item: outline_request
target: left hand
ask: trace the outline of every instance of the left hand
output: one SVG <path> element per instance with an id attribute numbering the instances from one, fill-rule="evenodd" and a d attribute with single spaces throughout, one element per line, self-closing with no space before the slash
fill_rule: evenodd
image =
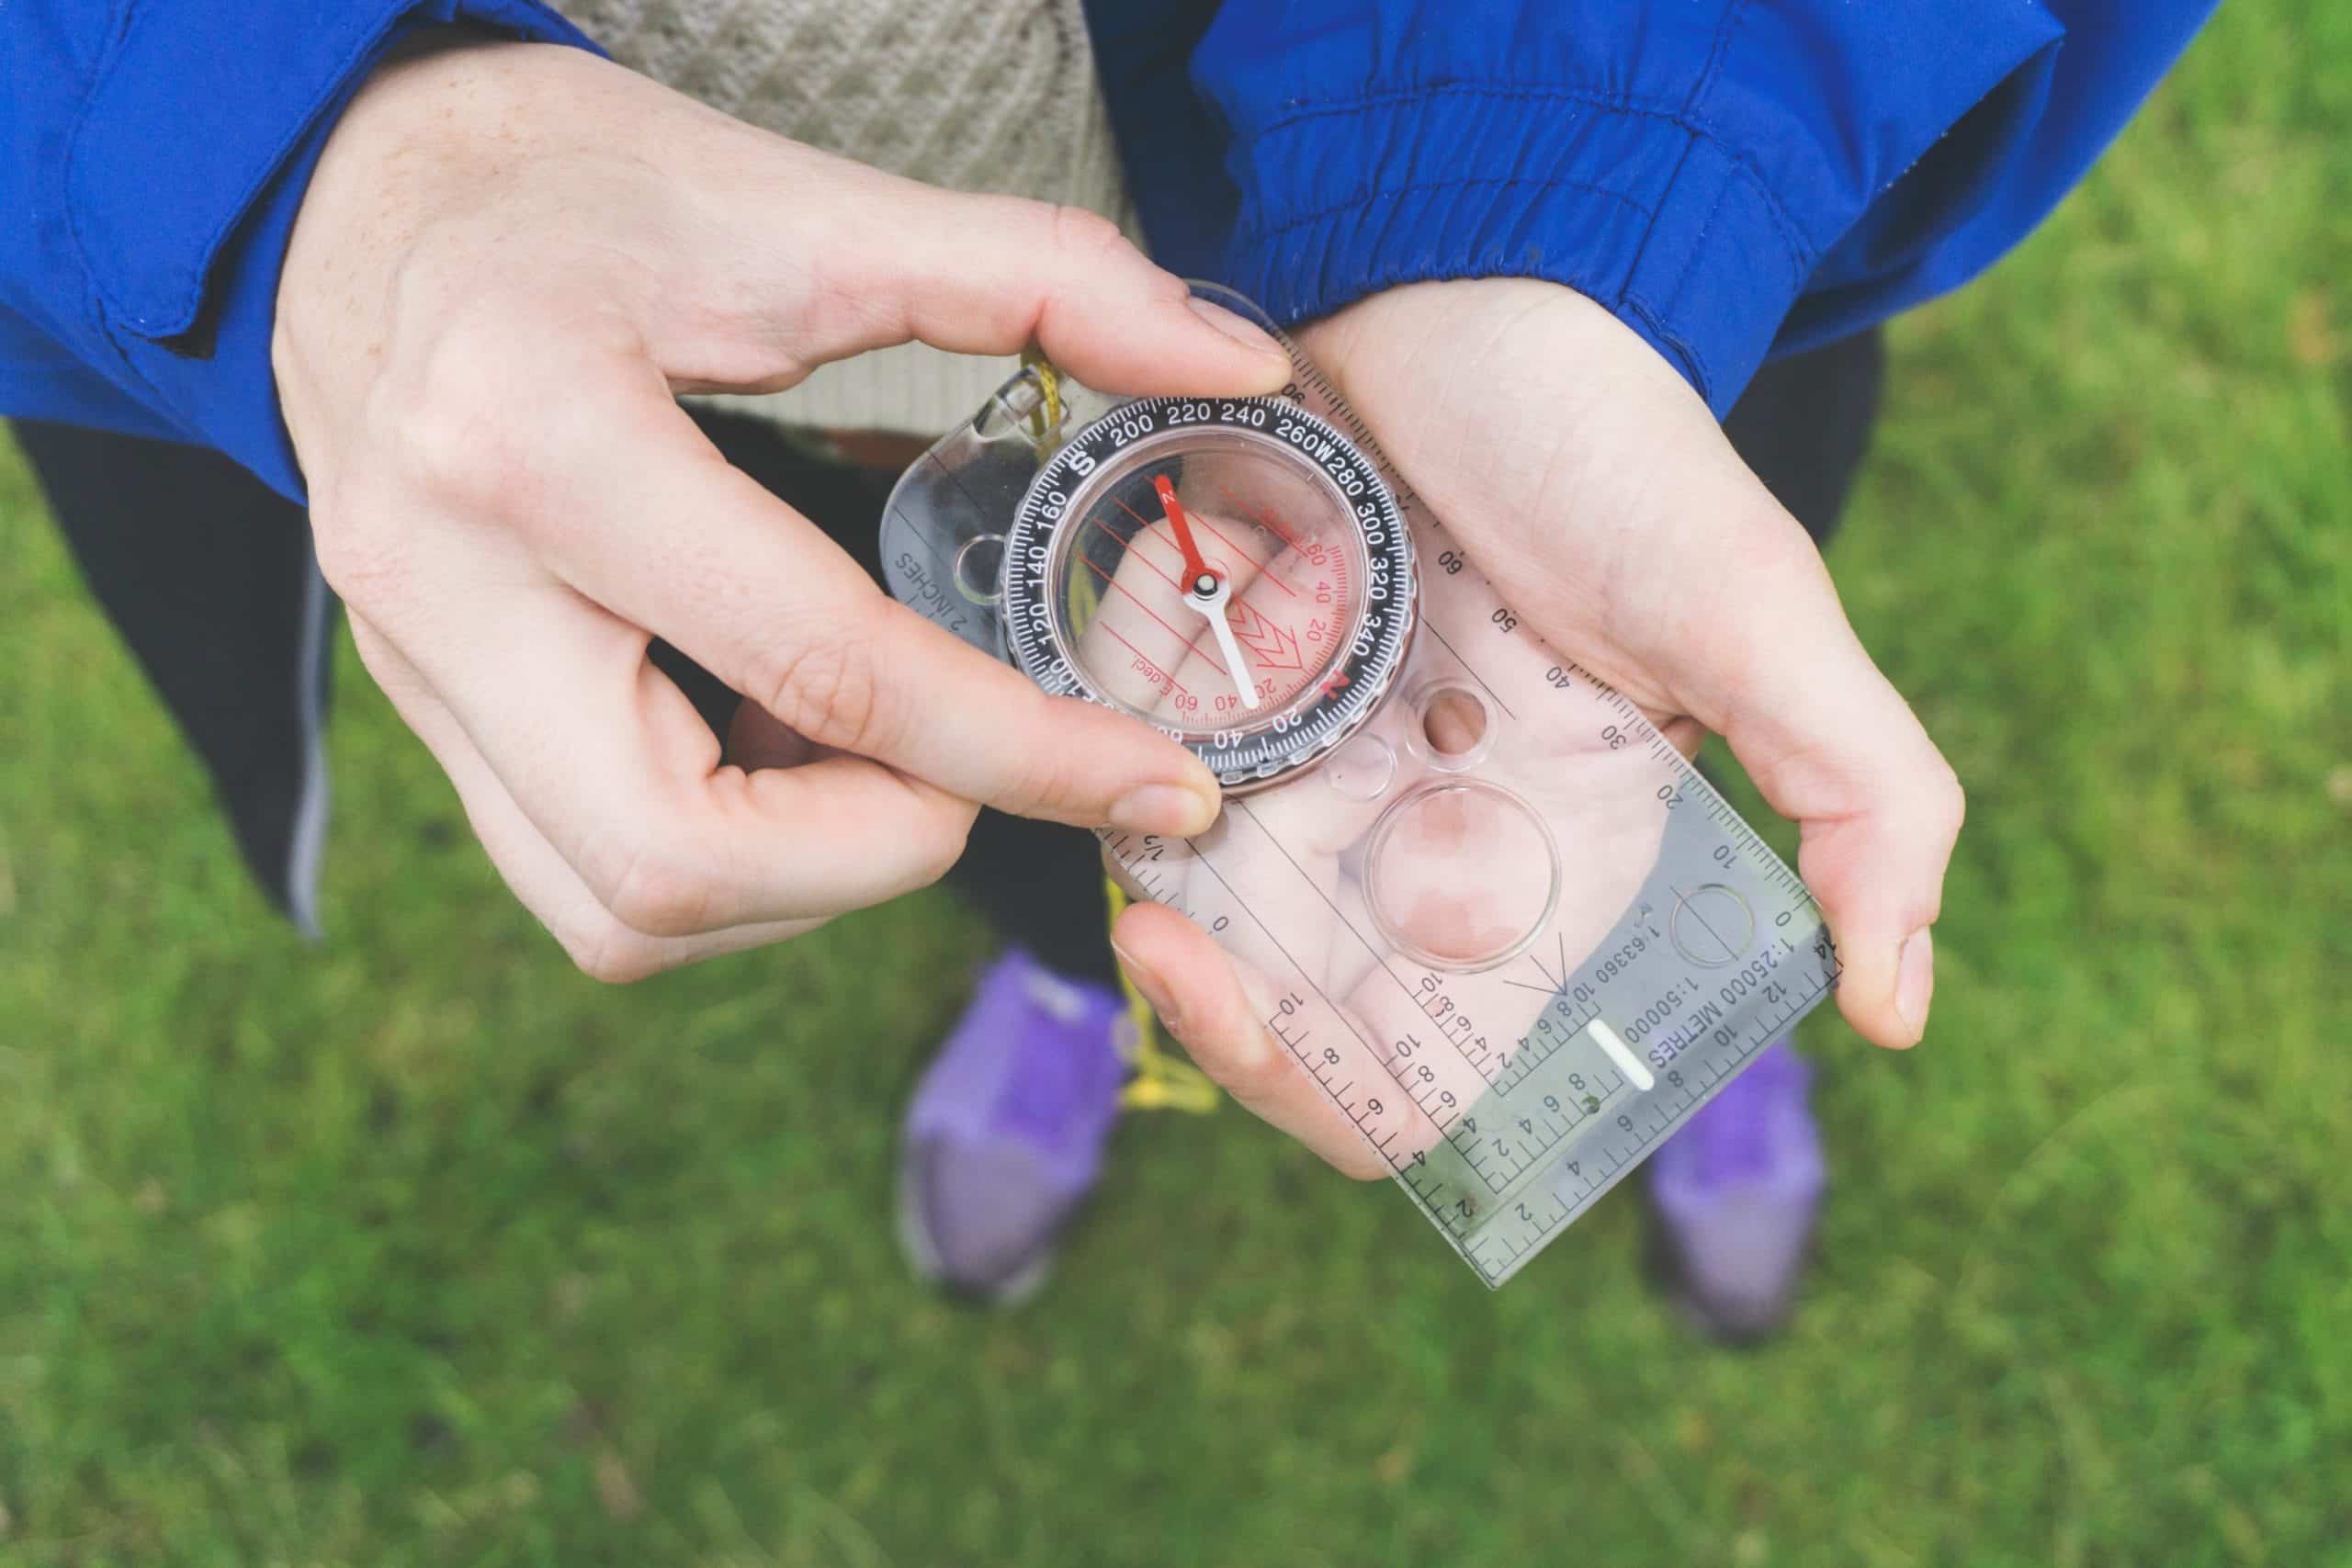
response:
<path id="1" fill-rule="evenodd" d="M 1637 702 L 1687 753 L 1709 729 L 1723 734 L 1770 804 L 1802 826 L 1799 869 L 1823 907 L 1843 962 L 1839 1008 L 1860 1033 L 1883 1046 L 1906 1047 L 1921 1038 L 1932 987 L 1932 926 L 1963 807 L 1956 778 L 1905 703 L 1861 649 L 1812 542 L 1735 454 L 1708 409 L 1676 371 L 1603 308 L 1563 287 L 1525 279 L 1409 285 L 1368 299 L 1301 333 L 1302 341 L 1455 538 L 1548 643 Z M 1138 904 L 1122 919 L 1114 938 L 1129 972 L 1204 1068 L 1252 1109 L 1352 1176 L 1385 1174 L 1353 1126 L 1267 1035 L 1239 973 L 1212 940 L 1170 909 Z"/>

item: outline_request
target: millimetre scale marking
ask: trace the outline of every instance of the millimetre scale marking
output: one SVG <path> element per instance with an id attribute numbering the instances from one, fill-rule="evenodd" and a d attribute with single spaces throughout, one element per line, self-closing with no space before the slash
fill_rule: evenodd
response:
<path id="1" fill-rule="evenodd" d="M 1086 567 L 1102 580 L 1107 588 L 1124 594 L 1136 604 L 1149 618 L 1184 643 L 1174 663 L 1174 667 L 1182 667 L 1188 656 L 1199 654 L 1198 639 L 1205 631 L 1194 634 L 1192 639 L 1184 639 L 1182 633 L 1158 615 L 1142 598 L 1116 581 L 1112 574 L 1091 560 L 1081 558 Z M 1105 626 L 1105 630 L 1136 652 L 1138 657 L 1145 657 L 1113 628 Z"/>
<path id="2" fill-rule="evenodd" d="M 1603 1020 L 1597 1016 L 1586 1025 L 1586 1031 L 1627 1079 L 1641 1092 L 1647 1092 L 1656 1087 L 1656 1078 L 1650 1068 L 1635 1055 L 1619 1034 Z"/>

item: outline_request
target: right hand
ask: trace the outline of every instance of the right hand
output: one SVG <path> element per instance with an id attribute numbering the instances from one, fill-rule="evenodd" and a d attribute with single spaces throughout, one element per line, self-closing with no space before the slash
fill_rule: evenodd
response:
<path id="1" fill-rule="evenodd" d="M 1301 341 L 1377 435 L 1410 486 L 1543 640 L 1640 705 L 1687 754 L 1709 730 L 1723 735 L 1769 803 L 1801 827 L 1799 867 L 1837 939 L 1839 1010 L 1866 1039 L 1898 1049 L 1922 1038 L 1933 988 L 1933 926 L 1965 803 L 1951 766 L 1849 626 L 1816 549 L 1733 449 L 1704 403 L 1655 350 L 1600 305 L 1558 285 L 1531 279 L 1488 278 L 1408 285 L 1371 296 L 1301 333 Z M 1171 909 L 1137 907 L 1124 915 L 1114 937 L 1129 972 L 1210 1076 L 1351 1174 L 1379 1173 L 1355 1127 L 1271 1038 L 1247 967 Z M 1549 773 L 1582 809 L 1608 808 L 1619 791 L 1585 785 L 1582 761 L 1566 754 Z M 1640 841 L 1627 817 L 1617 827 L 1561 833 L 1562 841 L 1622 852 Z M 1499 994 L 1476 1002 L 1481 1022 L 1509 1015 Z M 1347 831 L 1325 806 L 1325 831 Z M 1433 604 L 1445 580 L 1424 576 Z"/>
<path id="2" fill-rule="evenodd" d="M 1178 744 L 1104 707 L 1056 698 L 887 598 L 821 532 L 721 459 L 674 400 L 679 392 L 775 390 L 824 362 L 913 338 L 953 351 L 1007 354 L 1035 339 L 1075 377 L 1105 391 L 1248 394 L 1279 387 L 1289 367 L 1272 342 L 1222 312 L 1204 311 L 1100 218 L 1033 202 L 941 193 L 771 137 L 580 51 L 499 42 L 443 48 L 380 69 L 342 117 L 304 198 L 280 283 L 274 356 L 284 415 L 308 483 L 321 569 L 345 603 L 363 662 L 446 770 L 501 874 L 586 972 L 614 981 L 782 938 L 935 880 L 958 855 L 978 803 L 1069 823 L 1182 835 L 1204 829 L 1218 808 L 1214 777 Z M 655 636 L 698 661 L 805 744 L 798 767 L 732 767 L 681 693 L 647 660 Z"/>

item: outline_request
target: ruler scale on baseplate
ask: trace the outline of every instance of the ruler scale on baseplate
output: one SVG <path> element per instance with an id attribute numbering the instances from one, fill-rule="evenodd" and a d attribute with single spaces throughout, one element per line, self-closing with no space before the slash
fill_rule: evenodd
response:
<path id="1" fill-rule="evenodd" d="M 1136 888 L 1207 928 L 1244 971 L 1268 1031 L 1352 1122 L 1440 1231 L 1490 1286 L 1505 1281 L 1834 987 L 1838 965 L 1818 908 L 1798 879 L 1629 701 L 1543 643 L 1449 540 L 1333 387 L 1291 345 L 1296 382 L 1276 399 L 1102 399 L 1025 374 L 908 475 L 884 521 L 885 563 L 894 592 L 1057 691 L 1133 712 L 1195 749 L 1228 787 L 1218 824 L 1191 841 L 1108 833 L 1104 841 Z M 1246 299 L 1204 289 L 1226 307 L 1270 326 Z"/>

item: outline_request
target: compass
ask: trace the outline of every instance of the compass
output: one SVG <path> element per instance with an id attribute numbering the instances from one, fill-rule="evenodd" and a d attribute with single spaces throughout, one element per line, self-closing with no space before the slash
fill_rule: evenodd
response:
<path id="1" fill-rule="evenodd" d="M 1189 840 L 1105 829 L 1102 842 L 1123 884 L 1182 914 L 1263 980 L 1275 999 L 1260 1021 L 1387 1163 L 1419 1206 L 1491 1286 L 1510 1278 L 1835 987 L 1839 963 L 1819 908 L 1800 880 L 1631 701 L 1546 644 L 1444 537 L 1336 389 L 1261 310 L 1229 290 L 1196 283 L 1193 291 L 1263 329 L 1289 353 L 1294 380 L 1276 398 L 1120 398 L 1076 383 L 1038 353 L 900 476 L 880 519 L 878 564 L 894 596 L 974 651 L 1010 661 L 1044 691 L 1101 704 L 1148 722 L 1195 751 L 1222 781 L 1227 800 L 1215 827 Z M 1414 540 L 1443 570 L 1418 577 Z M 1295 778 L 1280 798 L 1235 798 Z"/>
<path id="2" fill-rule="evenodd" d="M 1046 691 L 1102 703 L 1149 722 L 1195 751 L 1228 789 L 1248 791 L 1296 774 L 1356 731 L 1379 706 L 1404 662 L 1416 619 L 1413 544 L 1395 495 L 1366 456 L 1327 422 L 1282 399 L 1145 398 L 1124 403 L 1072 435 L 1037 471 L 1006 530 L 1000 596 L 1008 656 Z"/>

